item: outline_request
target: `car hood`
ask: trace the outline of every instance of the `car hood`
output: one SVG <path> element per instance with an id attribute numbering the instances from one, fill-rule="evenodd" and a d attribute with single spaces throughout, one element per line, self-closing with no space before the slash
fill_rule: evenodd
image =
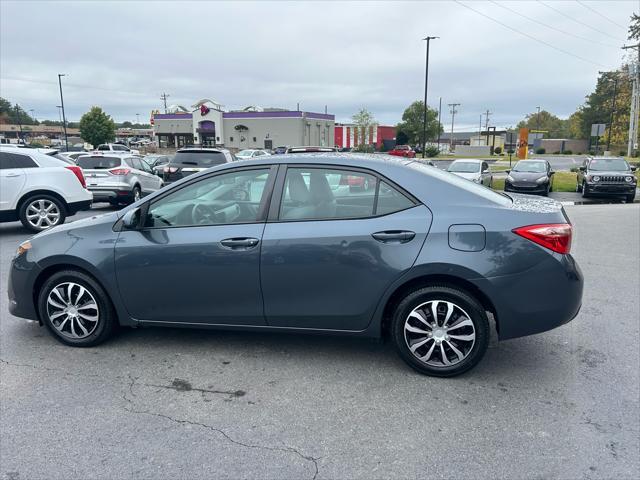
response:
<path id="1" fill-rule="evenodd" d="M 512 171 L 509 175 L 516 181 L 521 182 L 531 182 L 533 183 L 540 178 L 546 177 L 546 173 L 532 172 L 516 172 Z"/>
<path id="2" fill-rule="evenodd" d="M 118 219 L 118 212 L 107 212 L 109 213 L 100 214 L 79 220 L 66 223 L 41 232 L 34 236 L 32 239 L 37 240 L 41 239 L 50 235 L 78 229 L 87 226 L 108 223 L 115 223 Z"/>
<path id="3" fill-rule="evenodd" d="M 592 175 L 605 176 L 626 176 L 633 175 L 633 172 L 629 171 L 598 171 L 590 170 L 589 169 L 588 174 Z"/>
<path id="4" fill-rule="evenodd" d="M 474 180 L 480 177 L 480 174 L 476 172 L 476 173 L 455 172 L 454 172 L 449 172 L 460 177 L 470 180 Z"/>

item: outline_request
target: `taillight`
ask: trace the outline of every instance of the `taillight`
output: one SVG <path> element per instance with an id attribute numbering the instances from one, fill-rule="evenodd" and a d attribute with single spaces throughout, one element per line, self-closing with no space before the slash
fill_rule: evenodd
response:
<path id="1" fill-rule="evenodd" d="M 86 182 L 83 173 L 82 169 L 78 166 L 68 166 L 64 168 L 71 170 L 75 175 L 80 182 L 83 188 L 86 188 Z"/>
<path id="2" fill-rule="evenodd" d="M 565 223 L 561 224 L 543 224 L 526 226 L 514 229 L 513 232 L 544 247 L 561 254 L 568 254 L 571 248 L 572 234 L 572 225 Z"/>
<path id="3" fill-rule="evenodd" d="M 165 166 L 163 170 L 166 173 L 175 173 L 179 170 L 178 169 L 177 167 L 171 167 Z"/>
<path id="4" fill-rule="evenodd" d="M 118 175 L 123 176 L 129 174 L 130 170 L 131 169 L 125 168 L 117 168 L 109 170 L 110 173 L 114 175 Z"/>

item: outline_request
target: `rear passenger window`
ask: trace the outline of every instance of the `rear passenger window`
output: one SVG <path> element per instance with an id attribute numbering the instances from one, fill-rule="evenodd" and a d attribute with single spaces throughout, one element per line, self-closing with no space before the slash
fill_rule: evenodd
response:
<path id="1" fill-rule="evenodd" d="M 27 155 L 10 153 L 6 152 L 0 152 L 0 169 L 30 168 L 38 168 L 38 166 L 32 158 Z"/>
<path id="2" fill-rule="evenodd" d="M 376 211 L 376 215 L 383 215 L 392 213 L 410 208 L 414 206 L 414 202 L 396 189 L 383 181 L 380 184 L 379 193 Z"/>
<path id="3" fill-rule="evenodd" d="M 341 170 L 306 168 L 288 168 L 280 211 L 280 218 L 284 220 L 310 220 L 360 218 L 373 216 L 374 212 L 376 185 L 376 177 L 362 172 Z"/>

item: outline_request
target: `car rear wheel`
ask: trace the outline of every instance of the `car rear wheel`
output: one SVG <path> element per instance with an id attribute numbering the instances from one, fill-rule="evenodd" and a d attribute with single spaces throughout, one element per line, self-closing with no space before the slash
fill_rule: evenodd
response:
<path id="1" fill-rule="evenodd" d="M 24 227 L 34 232 L 40 232 L 58 225 L 63 224 L 66 218 L 66 211 L 62 202 L 53 196 L 47 195 L 37 195 L 29 198 L 21 204 L 19 213 L 19 217 Z"/>
<path id="2" fill-rule="evenodd" d="M 393 338 L 397 351 L 406 363 L 419 372 L 430 376 L 447 377 L 458 375 L 472 368 L 481 360 L 487 349 L 489 340 L 489 323 L 484 309 L 479 302 L 466 292 L 458 288 L 444 285 L 433 285 L 416 290 L 408 294 L 397 306 L 393 316 L 392 329 Z"/>
<path id="3" fill-rule="evenodd" d="M 141 192 L 140 188 L 141 187 L 135 186 L 132 192 L 132 203 L 134 203 L 141 199 Z"/>
<path id="4" fill-rule="evenodd" d="M 106 293 L 102 287 L 90 277 L 78 271 L 69 270 L 59 272 L 53 275 L 45 282 L 40 291 L 38 299 L 39 314 L 42 321 L 57 340 L 67 345 L 79 347 L 90 347 L 100 344 L 110 336 L 116 324 L 115 314 Z"/>

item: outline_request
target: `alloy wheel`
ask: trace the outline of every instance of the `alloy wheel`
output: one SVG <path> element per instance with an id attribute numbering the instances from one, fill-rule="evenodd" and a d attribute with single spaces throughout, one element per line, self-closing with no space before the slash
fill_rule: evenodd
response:
<path id="1" fill-rule="evenodd" d="M 34 229 L 41 230 L 47 229 L 56 225 L 60 222 L 61 214 L 59 207 L 52 201 L 45 199 L 36 199 L 29 203 L 26 209 L 26 217 L 28 222 Z"/>
<path id="2" fill-rule="evenodd" d="M 468 357 L 472 350 L 476 339 L 476 332 L 474 324 L 469 315 L 459 306 L 452 302 L 443 300 L 432 300 L 415 307 L 407 317 L 404 324 L 404 334 L 407 347 L 417 359 L 430 366 L 437 367 L 448 367 L 458 364 Z"/>
<path id="3" fill-rule="evenodd" d="M 137 202 L 141 197 L 140 190 L 136 188 L 135 188 L 133 192 L 133 198 L 134 202 Z"/>
<path id="4" fill-rule="evenodd" d="M 61 335 L 73 339 L 83 339 L 92 334 L 98 326 L 100 314 L 96 300 L 89 290 L 79 284 L 72 282 L 65 282 L 57 285 L 51 290 L 47 298 L 47 314 L 51 324 Z"/>

